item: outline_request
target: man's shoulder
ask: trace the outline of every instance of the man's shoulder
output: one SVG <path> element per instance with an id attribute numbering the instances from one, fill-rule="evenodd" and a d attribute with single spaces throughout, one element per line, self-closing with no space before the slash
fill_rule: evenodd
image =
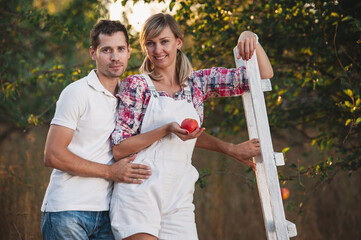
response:
<path id="1" fill-rule="evenodd" d="M 81 94 L 82 93 L 86 93 L 89 87 L 88 82 L 88 76 L 86 76 L 73 82 L 69 84 L 65 87 L 63 91 L 67 91 L 69 92 Z"/>

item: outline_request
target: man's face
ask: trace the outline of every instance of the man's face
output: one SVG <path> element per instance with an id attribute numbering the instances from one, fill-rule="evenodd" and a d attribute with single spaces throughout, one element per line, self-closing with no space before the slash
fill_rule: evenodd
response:
<path id="1" fill-rule="evenodd" d="M 92 59 L 96 61 L 97 67 L 97 73 L 100 80 L 111 79 L 119 79 L 121 75 L 125 72 L 130 56 L 131 51 L 130 46 L 127 45 L 125 36 L 123 32 L 119 31 L 111 35 L 99 34 L 99 44 L 96 50 L 90 48 L 90 52 Z"/>

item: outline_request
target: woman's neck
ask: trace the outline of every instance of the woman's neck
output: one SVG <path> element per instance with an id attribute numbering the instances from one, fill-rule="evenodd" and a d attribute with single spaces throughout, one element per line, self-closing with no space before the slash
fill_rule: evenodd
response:
<path id="1" fill-rule="evenodd" d="M 171 71 L 163 69 L 157 69 L 159 70 L 154 70 L 154 73 L 157 74 L 161 74 L 163 78 L 161 80 L 157 81 L 153 81 L 154 84 L 158 92 L 159 91 L 164 91 L 168 93 L 172 98 L 174 98 L 176 93 L 177 93 L 182 89 L 178 80 L 178 76 L 176 75 L 176 71 Z"/>
<path id="2" fill-rule="evenodd" d="M 172 87 L 173 86 L 179 85 L 178 77 L 176 73 L 175 68 L 172 68 L 172 70 L 168 69 L 154 69 L 154 73 L 157 75 L 162 75 L 163 79 L 159 81 L 163 83 L 162 84 Z"/>

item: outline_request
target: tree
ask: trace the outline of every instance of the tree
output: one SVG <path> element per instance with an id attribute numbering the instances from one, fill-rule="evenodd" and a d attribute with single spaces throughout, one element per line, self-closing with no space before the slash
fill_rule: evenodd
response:
<path id="1" fill-rule="evenodd" d="M 171 0 L 169 5 L 170 9 L 176 8 L 175 17 L 182 27 L 188 40 L 192 43 L 186 51 L 195 68 L 218 66 L 235 67 L 231 51 L 235 45 L 239 33 L 244 30 L 251 30 L 257 33 L 271 60 L 275 71 L 274 91 L 266 95 L 271 128 L 289 128 L 298 129 L 318 150 L 329 153 L 329 157 L 312 166 L 301 169 L 291 165 L 298 173 L 316 175 L 323 178 L 336 169 L 343 169 L 351 173 L 361 167 L 360 125 L 361 121 L 360 76 L 360 59 L 361 4 L 348 1 L 317 0 L 313 1 L 287 1 L 283 0 L 263 1 L 179 1 Z M 105 2 L 93 0 L 85 2 L 80 0 L 58 2 L 42 0 L 1 1 L 2 14 L 0 20 L 2 29 L 1 36 L 0 72 L 1 76 L 0 107 L 1 123 L 8 126 L 9 131 L 48 122 L 53 114 L 55 102 L 63 87 L 88 72 L 93 66 L 88 60 L 86 49 L 90 45 L 88 36 L 90 27 L 102 16 L 106 15 Z M 219 125 L 225 133 L 237 134 L 245 125 L 244 118 L 240 113 L 240 99 L 221 99 L 208 102 L 206 114 L 217 112 L 218 117 L 206 122 L 208 128 L 217 131 Z M 138 50 L 135 59 L 133 54 L 128 74 L 132 73 L 140 63 L 141 56 Z M 136 36 L 131 38 L 133 46 L 138 40 Z M 7 130 L 1 137 L 6 136 Z"/>
<path id="2" fill-rule="evenodd" d="M 89 30 L 98 19 L 105 14 L 105 7 L 96 0 L 84 2 L 79 0 L 58 2 L 54 1 L 46 1 L 18 0 L 16 1 L 1 1 L 2 14 L 0 20 L 2 29 L 1 34 L 2 46 L 0 56 L 0 70 L 1 78 L 0 105 L 1 123 L 8 126 L 8 132 L 34 124 L 46 122 L 53 113 L 55 102 L 62 88 L 82 74 L 82 69 L 89 65 L 84 54 L 79 54 L 80 50 L 90 46 L 89 35 Z M 6 136 L 5 132 L 1 139 Z"/>
<path id="3" fill-rule="evenodd" d="M 176 1 L 172 0 L 169 7 L 178 9 L 175 17 L 184 29 L 186 35 L 190 35 L 195 43 L 187 52 L 197 68 L 217 65 L 233 67 L 234 63 L 231 51 L 235 45 L 239 33 L 244 30 L 250 30 L 257 33 L 272 62 L 275 72 L 272 92 L 266 94 L 271 128 L 289 128 L 298 129 L 318 150 L 328 153 L 328 158 L 320 160 L 317 164 L 300 170 L 294 165 L 290 165 L 299 173 L 320 176 L 321 180 L 337 169 L 348 170 L 350 174 L 361 167 L 361 144 L 360 140 L 361 107 L 360 90 L 361 50 L 360 46 L 361 18 L 361 4 L 349 1 L 331 1 L 327 0 L 307 1 L 287 1 L 283 0 L 265 1 Z M 244 123 L 243 116 L 238 114 L 240 102 L 233 99 L 221 99 L 215 104 L 211 103 L 206 107 L 208 116 L 215 110 L 219 118 L 222 131 L 228 128 L 228 133 L 236 134 L 243 126 L 234 126 L 237 122 Z M 208 128 L 214 127 L 211 122 Z"/>

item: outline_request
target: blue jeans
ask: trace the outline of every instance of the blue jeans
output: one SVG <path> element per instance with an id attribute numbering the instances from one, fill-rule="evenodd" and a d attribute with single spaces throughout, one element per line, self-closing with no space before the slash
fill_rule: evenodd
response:
<path id="1" fill-rule="evenodd" d="M 60 212 L 43 212 L 41 219 L 41 227 L 43 239 L 44 240 L 110 240 L 114 239 L 111 228 L 108 211 L 95 212 L 91 211 L 64 211 Z"/>

